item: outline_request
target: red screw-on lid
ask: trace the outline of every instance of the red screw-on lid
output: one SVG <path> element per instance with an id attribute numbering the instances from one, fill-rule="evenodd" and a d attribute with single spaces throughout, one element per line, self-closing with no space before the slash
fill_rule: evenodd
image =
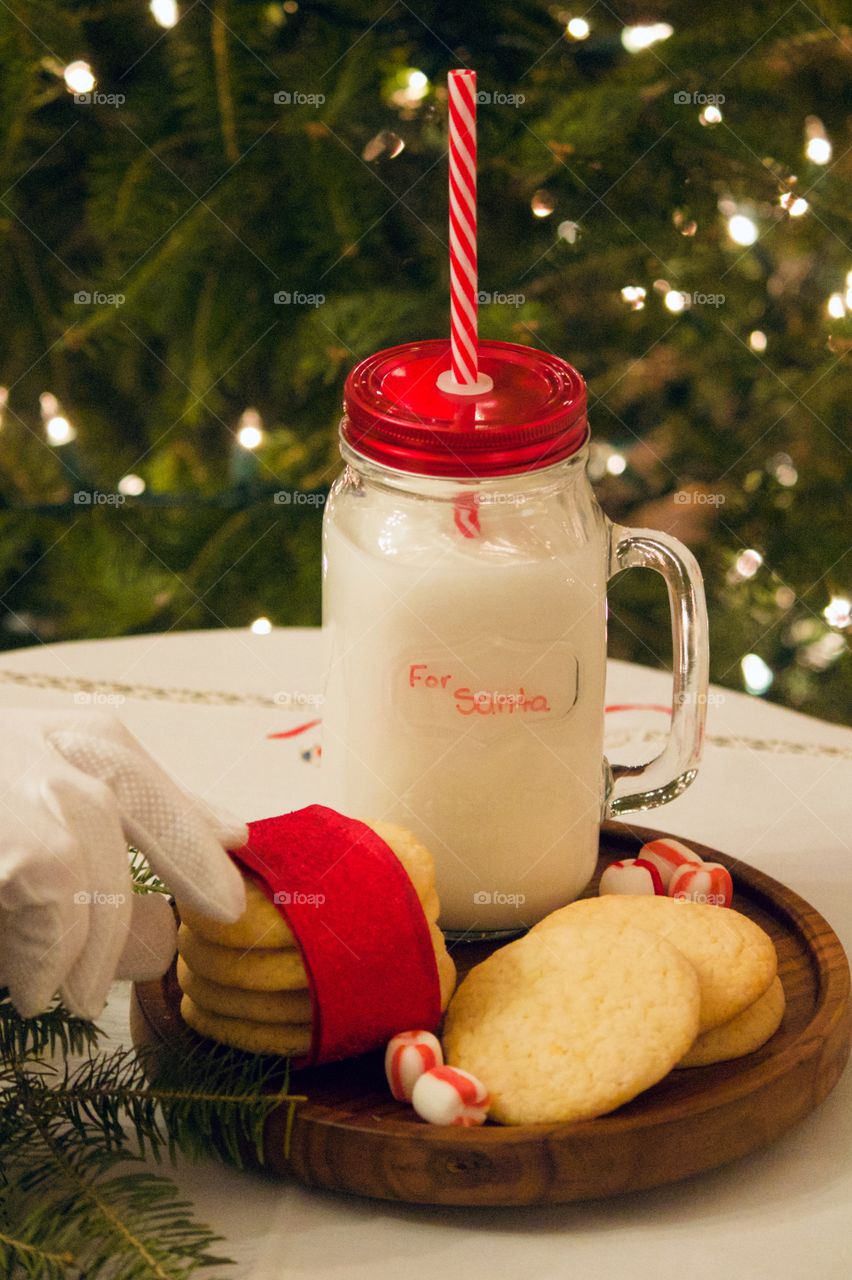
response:
<path id="1" fill-rule="evenodd" d="M 588 436 L 585 384 L 579 372 L 560 358 L 529 347 L 497 341 L 479 342 L 479 370 L 493 379 L 493 389 L 479 396 L 449 395 L 437 389 L 436 378 L 451 365 L 448 340 L 429 340 L 385 349 L 359 363 L 346 380 L 341 438 L 362 456 L 396 469 L 417 474 L 463 478 L 497 476 L 530 471 L 549 466 L 581 449 Z"/>

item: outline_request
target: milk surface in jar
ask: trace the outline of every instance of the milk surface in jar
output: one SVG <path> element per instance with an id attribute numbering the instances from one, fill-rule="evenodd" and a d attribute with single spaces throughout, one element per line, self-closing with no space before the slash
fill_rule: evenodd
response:
<path id="1" fill-rule="evenodd" d="M 334 802 L 347 812 L 398 822 L 415 832 L 435 855 L 444 928 L 455 931 L 518 929 L 579 894 L 594 870 L 601 810 L 606 556 L 601 515 L 572 479 L 582 482 L 582 459 L 575 459 L 570 482 L 563 467 L 468 490 L 452 484 L 438 498 L 428 482 L 401 487 L 365 479 L 352 467 L 337 483 L 330 499 L 324 542 L 324 611 L 330 645 L 330 669 L 324 713 L 324 757 Z"/>

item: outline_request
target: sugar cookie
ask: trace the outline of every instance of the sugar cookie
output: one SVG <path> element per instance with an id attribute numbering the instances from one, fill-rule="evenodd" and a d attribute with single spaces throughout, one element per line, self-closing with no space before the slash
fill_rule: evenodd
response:
<path id="1" fill-rule="evenodd" d="M 190 970 L 182 956 L 178 956 L 177 977 L 182 991 L 191 997 L 195 1004 L 209 1011 L 230 1017 L 242 1017 L 259 1022 L 310 1023 L 312 1018 L 311 998 L 308 990 L 290 990 L 256 991 L 220 984 Z"/>
<path id="2" fill-rule="evenodd" d="M 256 991 L 306 990 L 309 984 L 299 951 L 293 948 L 243 950 L 221 946 L 198 936 L 183 923 L 178 929 L 178 951 L 192 971 L 224 986 L 245 988 Z"/>
<path id="3" fill-rule="evenodd" d="M 714 906 L 664 897 L 611 895 L 578 901 L 556 911 L 534 926 L 533 934 L 565 925 L 587 921 L 619 927 L 641 928 L 658 934 L 676 946 L 696 969 L 701 990 L 700 1032 L 704 1032 L 732 1019 L 764 994 L 777 973 L 777 957 L 771 938 L 753 921 L 732 909 L 721 910 Z"/>
<path id="4" fill-rule="evenodd" d="M 248 1052 L 286 1056 L 305 1054 L 311 1046 L 312 1030 L 310 1025 L 256 1022 L 247 1019 L 227 1017 L 197 1006 L 189 996 L 184 994 L 181 1001 L 181 1016 L 190 1027 L 201 1034 L 217 1041 Z"/>
<path id="5" fill-rule="evenodd" d="M 698 1067 L 742 1057 L 754 1052 L 769 1040 L 779 1028 L 785 1011 L 785 996 L 781 980 L 776 976 L 767 991 L 752 1004 L 731 1020 L 700 1035 L 683 1059 L 678 1063 L 679 1067 Z"/>
<path id="6" fill-rule="evenodd" d="M 700 1000 L 696 971 L 676 948 L 655 933 L 594 921 L 541 930 L 502 947 L 465 977 L 449 1007 L 443 1039 L 447 1063 L 475 1075 L 489 1091 L 493 1118 L 508 1124 L 574 1121 L 597 1116 L 615 1109 L 665 1076 L 690 1048 L 698 1032 Z"/>

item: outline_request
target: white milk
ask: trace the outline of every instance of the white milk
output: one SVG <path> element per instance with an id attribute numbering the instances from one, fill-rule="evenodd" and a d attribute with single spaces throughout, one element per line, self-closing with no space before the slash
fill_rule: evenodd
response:
<path id="1" fill-rule="evenodd" d="M 453 504 L 339 482 L 327 509 L 324 548 L 324 613 L 331 657 L 324 713 L 324 769 L 328 771 L 330 802 L 349 814 L 398 822 L 416 833 L 436 857 L 442 926 L 453 931 L 515 929 L 531 924 L 580 893 L 594 871 L 603 797 L 602 753 L 605 652 L 606 536 L 598 509 L 572 491 L 489 505 L 478 508 L 481 533 L 465 538 L 454 521 Z"/>

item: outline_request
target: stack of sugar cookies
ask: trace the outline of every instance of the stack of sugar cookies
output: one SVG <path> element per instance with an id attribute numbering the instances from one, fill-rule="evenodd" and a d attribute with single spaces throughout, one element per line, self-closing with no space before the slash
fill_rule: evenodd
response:
<path id="1" fill-rule="evenodd" d="M 577 901 L 545 918 L 526 936 L 496 952 L 466 976 L 448 1009 L 443 1038 L 446 1062 L 482 1080 L 491 1097 L 491 1117 L 508 1124 L 560 1122 L 592 1118 L 620 1107 L 677 1067 L 701 1066 L 753 1052 L 777 1031 L 785 1008 L 773 941 L 757 924 L 734 910 L 664 897 L 623 895 Z"/>
<path id="2" fill-rule="evenodd" d="M 414 1019 L 436 1024 L 455 987 L 455 969 L 437 924 L 439 909 L 431 854 L 404 829 L 383 823 L 360 824 L 317 806 L 249 827 L 249 845 L 233 854 L 245 875 L 246 912 L 233 924 L 209 920 L 179 901 L 178 978 L 182 991 L 181 1014 L 188 1026 L 211 1039 L 251 1052 L 284 1055 L 311 1062 L 325 1061 L 382 1045 L 390 1032 Z M 395 998 L 394 973 L 407 967 L 400 980 Z"/>

